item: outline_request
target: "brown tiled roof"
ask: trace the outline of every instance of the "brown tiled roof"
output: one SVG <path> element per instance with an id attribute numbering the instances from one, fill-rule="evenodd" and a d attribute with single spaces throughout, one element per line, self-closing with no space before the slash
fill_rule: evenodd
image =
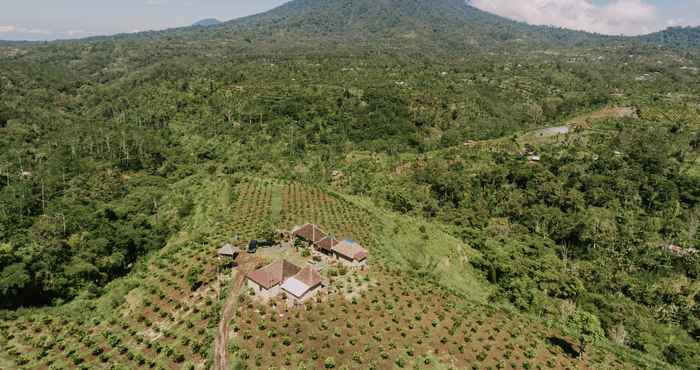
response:
<path id="1" fill-rule="evenodd" d="M 316 270 L 309 266 L 307 266 L 300 270 L 294 277 L 296 279 L 300 281 L 310 287 L 314 287 L 321 284 L 322 280 L 321 276 Z"/>
<path id="2" fill-rule="evenodd" d="M 266 289 L 270 289 L 270 288 L 280 284 L 285 280 L 301 271 L 299 267 L 285 260 L 279 260 L 264 267 L 252 272 L 247 275 L 248 278 Z"/>
<path id="3" fill-rule="evenodd" d="M 323 250 L 330 252 L 334 246 L 338 244 L 338 240 L 331 236 L 326 236 L 326 237 L 322 239 L 317 243 L 316 244 L 317 247 Z"/>
<path id="4" fill-rule="evenodd" d="M 327 236 L 318 226 L 311 224 L 307 224 L 293 231 L 293 234 L 298 237 L 300 237 L 310 242 L 314 243 L 318 242 Z"/>
<path id="5" fill-rule="evenodd" d="M 343 240 L 331 249 L 341 255 L 357 261 L 361 261 L 368 257 L 368 252 L 358 244 L 347 240 Z"/>

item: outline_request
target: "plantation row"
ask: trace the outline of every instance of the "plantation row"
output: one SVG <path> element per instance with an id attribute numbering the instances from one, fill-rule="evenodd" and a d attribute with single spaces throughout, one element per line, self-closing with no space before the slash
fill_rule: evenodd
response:
<path id="1" fill-rule="evenodd" d="M 295 183 L 284 184 L 280 186 L 282 190 L 282 201 L 279 224 L 275 225 L 271 224 L 272 201 L 273 185 L 267 182 L 257 180 L 239 184 L 235 190 L 236 200 L 231 223 L 232 231 L 244 240 L 260 238 L 262 233 L 268 232 L 267 228 L 280 228 L 287 229 L 307 223 L 314 223 L 322 226 L 326 231 L 335 233 L 337 237 L 352 237 L 363 243 L 370 245 L 373 240 L 373 225 L 376 221 L 372 219 L 368 213 L 358 209 L 346 202 L 331 195 L 316 187 Z"/>
<path id="2" fill-rule="evenodd" d="M 176 368 L 203 367 L 208 359 L 212 338 L 212 330 L 218 321 L 219 309 L 217 302 L 216 266 L 210 249 L 195 243 L 165 248 L 151 258 L 144 269 L 132 273 L 138 283 L 120 304 L 114 305 L 107 313 L 99 312 L 81 319 L 66 318 L 56 314 L 30 315 L 14 321 L 5 322 L 0 326 L 2 350 L 13 358 L 16 366 L 23 369 L 104 368 Z M 316 189 L 306 189 L 298 185 L 288 185 L 284 188 L 283 223 L 321 220 L 330 229 L 368 241 L 371 235 L 367 218 L 339 200 L 328 196 Z M 256 237 L 261 232 L 270 213 L 271 185 L 255 182 L 238 185 L 233 213 L 232 232 L 245 237 Z M 353 293 L 349 283 L 346 294 Z"/>
<path id="3" fill-rule="evenodd" d="M 213 327 L 218 323 L 219 309 L 217 305 L 215 288 L 216 268 L 212 264 L 211 251 L 189 245 L 185 248 L 164 250 L 146 270 L 134 273 L 140 283 L 126 298 L 124 303 L 115 307 L 107 314 L 79 320 L 61 318 L 57 315 L 41 315 L 29 316 L 2 324 L 2 351 L 12 356 L 17 367 L 23 369 L 73 369 L 116 368 L 121 369 L 144 368 L 160 369 L 201 368 L 208 359 Z M 201 287 L 191 292 L 193 281 L 188 281 L 188 276 L 192 271 L 197 277 L 196 285 Z"/>
<path id="4" fill-rule="evenodd" d="M 594 350 L 582 363 L 564 354 L 561 348 L 551 345 L 548 340 L 553 335 L 543 328 L 494 310 L 482 307 L 460 307 L 454 295 L 415 280 L 404 280 L 401 276 L 380 272 L 374 277 L 351 276 L 350 281 L 372 281 L 368 289 L 347 300 L 341 295 L 323 296 L 305 304 L 304 308 L 288 311 L 275 301 L 263 305 L 255 303 L 248 297 L 241 296 L 241 303 L 231 325 L 234 333 L 233 343 L 228 350 L 238 364 L 250 368 L 333 368 L 345 366 L 349 368 L 372 369 L 423 367 L 440 362 L 456 368 L 528 369 L 625 368 L 621 362 Z"/>
<path id="5" fill-rule="evenodd" d="M 373 242 L 373 225 L 377 223 L 367 212 L 359 210 L 346 202 L 332 196 L 320 189 L 295 183 L 284 186 L 282 216 L 282 224 L 289 228 L 307 223 L 313 223 L 321 225 L 328 232 L 335 233 L 337 237 L 351 237 L 358 240 L 361 244 L 371 246 Z"/>
<path id="6" fill-rule="evenodd" d="M 231 225 L 235 233 L 244 239 L 252 239 L 259 238 L 261 233 L 268 230 L 264 230 L 265 227 L 270 227 L 266 223 L 270 221 L 271 211 L 271 200 L 272 194 L 270 185 L 259 182 L 247 182 L 237 186 L 235 190 L 236 197 Z"/>

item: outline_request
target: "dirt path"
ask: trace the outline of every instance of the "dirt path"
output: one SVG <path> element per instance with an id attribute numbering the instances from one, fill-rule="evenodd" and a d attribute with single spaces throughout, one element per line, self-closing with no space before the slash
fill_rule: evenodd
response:
<path id="1" fill-rule="evenodd" d="M 224 370 L 229 369 L 228 358 L 229 326 L 232 314 L 236 309 L 239 295 L 243 290 L 244 281 L 246 274 L 254 270 L 256 262 L 256 258 L 244 253 L 238 257 L 238 264 L 236 275 L 229 294 L 224 305 L 223 310 L 218 328 L 217 334 L 214 341 L 214 370 Z"/>

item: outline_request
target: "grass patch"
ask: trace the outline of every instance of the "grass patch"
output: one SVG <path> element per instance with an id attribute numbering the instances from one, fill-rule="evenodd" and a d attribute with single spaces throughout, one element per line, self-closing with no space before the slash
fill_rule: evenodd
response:
<path id="1" fill-rule="evenodd" d="M 368 211 L 377 226 L 376 249 L 370 252 L 376 257 L 380 257 L 395 268 L 397 267 L 407 272 L 414 273 L 433 280 L 468 297 L 474 302 L 485 303 L 488 297 L 493 291 L 493 287 L 476 272 L 469 263 L 469 259 L 478 255 L 476 251 L 444 231 L 440 225 L 424 222 L 411 217 L 397 214 L 376 207 L 368 200 L 350 196 L 338 195 L 357 207 Z"/>

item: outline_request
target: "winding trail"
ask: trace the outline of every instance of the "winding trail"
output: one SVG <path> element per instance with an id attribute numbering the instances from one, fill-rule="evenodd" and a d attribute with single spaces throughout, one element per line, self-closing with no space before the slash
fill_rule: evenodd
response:
<path id="1" fill-rule="evenodd" d="M 231 287 L 230 293 L 226 299 L 223 309 L 214 343 L 214 370 L 224 370 L 229 369 L 228 356 L 229 328 L 230 321 L 233 313 L 237 307 L 238 303 L 238 298 L 243 290 L 243 286 L 246 274 L 254 270 L 256 258 L 249 255 L 244 252 L 237 259 L 238 264 L 236 275 Z"/>

